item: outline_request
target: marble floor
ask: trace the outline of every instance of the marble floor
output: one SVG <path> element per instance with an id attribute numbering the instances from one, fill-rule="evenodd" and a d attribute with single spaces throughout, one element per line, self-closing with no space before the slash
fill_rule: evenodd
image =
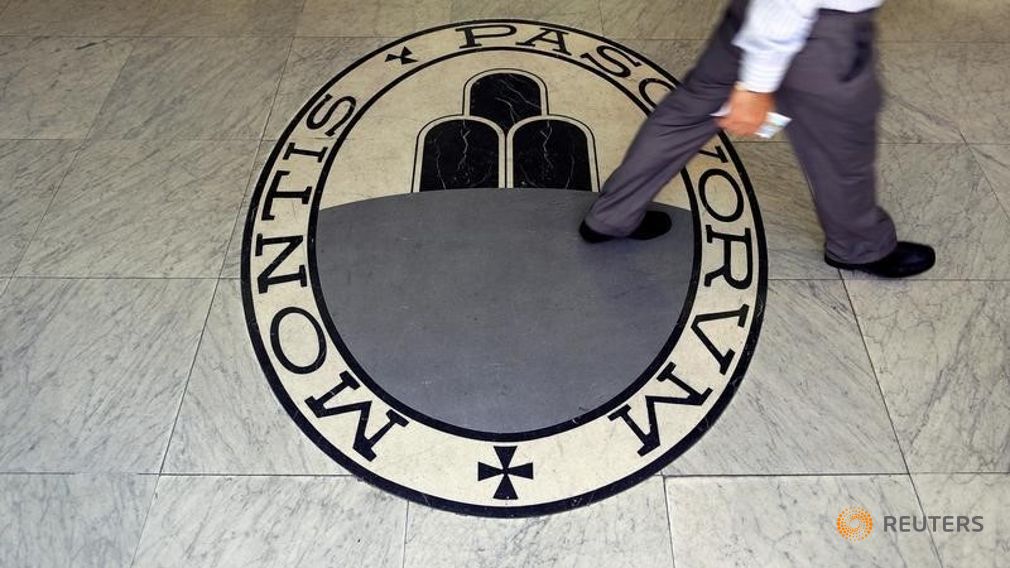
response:
<path id="1" fill-rule="evenodd" d="M 313 445 L 278 404 L 249 345 L 239 275 L 241 231 L 257 174 L 288 121 L 321 83 L 388 40 L 439 24 L 478 18 L 516 17 L 567 25 L 609 37 L 644 54 L 676 76 L 684 76 L 722 10 L 722 0 L 403 1 L 323 0 L 0 0 L 0 567 L 122 566 L 612 567 L 837 566 L 1005 567 L 1010 553 L 1010 70 L 1010 4 L 1003 0 L 889 0 L 879 15 L 880 67 L 887 90 L 879 155 L 881 197 L 905 238 L 935 244 L 940 263 L 922 278 L 890 283 L 826 267 L 807 182 L 783 139 L 735 143 L 759 199 L 767 240 L 770 271 L 763 331 L 747 376 L 719 423 L 677 461 L 635 487 L 586 507 L 546 516 L 509 520 L 463 516 L 409 502 L 356 479 Z M 884 531 L 886 516 L 982 516 L 983 531 Z M 852 504 L 870 508 L 878 525 L 870 539 L 852 544 L 835 531 L 835 517 Z"/>

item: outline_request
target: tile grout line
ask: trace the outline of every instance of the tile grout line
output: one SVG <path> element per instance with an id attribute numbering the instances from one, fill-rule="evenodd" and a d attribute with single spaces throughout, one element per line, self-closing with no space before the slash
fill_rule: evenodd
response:
<path id="1" fill-rule="evenodd" d="M 249 193 L 249 187 L 256 174 L 256 163 L 260 153 L 260 148 L 262 141 L 256 143 L 256 147 L 251 162 L 249 165 L 250 170 L 244 185 L 242 196 L 237 208 L 224 250 L 223 258 L 216 277 L 211 277 L 219 282 L 222 280 L 234 280 L 241 277 L 237 276 L 224 277 L 224 272 L 229 260 L 229 255 L 235 235 L 235 232 L 243 218 L 243 206 L 246 202 L 246 198 Z"/>
<path id="2" fill-rule="evenodd" d="M 95 471 L 0 471 L 0 476 L 62 476 L 85 475 L 129 475 L 143 477 L 155 476 L 161 478 L 177 477 L 184 478 L 245 478 L 268 477 L 280 478 L 357 479 L 353 474 L 347 473 L 239 473 L 217 472 L 145 472 L 129 471 L 97 470 Z M 814 478 L 877 477 L 903 477 L 908 474 L 902 472 L 860 472 L 856 473 L 785 473 L 763 474 L 707 474 L 662 476 L 663 481 L 710 479 Z M 1010 478 L 1010 472 L 1004 471 L 924 471 L 911 473 L 917 476 L 940 476 L 965 475 L 997 477 L 1002 476 Z"/>
<path id="3" fill-rule="evenodd" d="M 284 62 L 278 75 L 277 84 L 268 109 L 267 115 L 260 133 L 259 140 L 262 143 L 266 138 L 266 133 L 272 117 L 281 86 L 285 77 L 293 50 L 293 45 L 296 38 L 292 37 L 289 42 Z"/>
<path id="4" fill-rule="evenodd" d="M 47 205 L 39 219 L 31 236 L 27 241 L 18 259 L 10 276 L 10 281 L 7 286 L 16 278 L 20 278 L 19 271 L 38 235 L 44 223 L 45 218 L 49 213 L 56 200 L 57 196 L 70 172 L 75 165 L 86 144 L 86 140 L 77 140 L 79 145 L 75 148 L 73 157 L 67 167 L 53 191 L 53 193 Z"/>
<path id="5" fill-rule="evenodd" d="M 676 568 L 676 557 L 674 541 L 674 537 L 672 519 L 672 513 L 669 500 L 669 496 L 667 486 L 667 479 L 661 476 L 661 488 L 663 493 L 664 499 L 668 533 L 668 538 L 671 554 L 671 564 L 672 568 Z"/>
<path id="6" fill-rule="evenodd" d="M 273 108 L 276 102 L 287 68 L 293 49 L 294 38 L 292 38 L 288 46 L 284 62 L 278 75 L 277 84 L 269 105 L 267 114 L 257 142 L 250 166 L 250 170 L 243 188 L 243 193 L 234 218 L 224 251 L 223 258 L 217 276 L 218 281 L 224 279 L 224 270 L 228 263 L 229 255 L 239 224 L 243 219 L 243 207 L 246 203 L 246 197 L 250 195 L 250 186 L 257 175 L 257 159 L 260 155 L 261 147 L 273 113 Z"/>
<path id="7" fill-rule="evenodd" d="M 864 332 L 848 286 L 848 282 L 843 279 L 842 283 L 863 345 L 869 363 L 886 413 L 892 428 L 892 433 L 905 467 L 905 473 L 912 487 L 920 512 L 925 515 L 925 510 L 910 468 L 888 404 L 881 384 L 874 360 L 870 353 Z M 943 563 L 937 548 L 932 531 L 929 531 L 929 539 L 932 551 L 940 567 L 943 568 Z"/>
<path id="8" fill-rule="evenodd" d="M 747 473 L 725 474 L 697 474 L 675 475 L 664 475 L 663 480 L 698 479 L 749 479 L 772 478 L 794 478 L 849 477 L 870 477 L 905 476 L 908 472 L 839 472 L 817 473 Z M 947 474 L 944 472 L 939 472 L 935 475 Z M 992 472 L 998 474 L 1006 474 L 1002 472 Z"/>
<path id="9" fill-rule="evenodd" d="M 940 568 L 944 567 L 943 560 L 939 553 L 938 547 L 937 547 L 933 530 L 927 526 L 927 531 L 932 550 Z M 927 515 L 913 475 L 909 472 L 908 477 L 920 511 L 924 517 Z"/>
<path id="10" fill-rule="evenodd" d="M 122 276 L 104 275 L 82 276 L 42 275 L 13 275 L 9 277 L 12 279 L 35 280 L 101 280 L 105 281 L 112 280 L 182 280 L 190 281 L 209 280 L 213 281 L 218 279 L 218 277 L 212 276 L 148 276 L 132 275 Z"/>
<path id="11" fill-rule="evenodd" d="M 78 141 L 78 145 L 71 161 L 53 192 L 52 196 L 37 224 L 32 236 L 27 242 L 23 251 L 16 264 L 11 276 L 13 278 L 19 276 L 18 272 L 38 234 L 58 195 L 66 179 L 76 164 L 79 157 L 88 145 L 89 140 L 96 123 L 107 104 L 114 87 L 118 83 L 125 68 L 135 49 L 135 43 L 131 41 L 129 51 L 114 79 L 111 83 L 83 139 L 69 139 Z"/>
<path id="12" fill-rule="evenodd" d="M 993 196 L 997 204 L 1007 218 L 1010 219 L 1010 204 L 1004 205 L 996 191 L 996 185 L 990 178 L 986 170 L 976 156 L 975 151 L 972 144 L 968 143 L 967 145 L 968 151 L 973 161 L 977 166 L 982 174 L 982 178 L 986 181 Z"/>
<path id="13" fill-rule="evenodd" d="M 143 520 L 141 530 L 139 534 L 129 566 L 131 568 L 134 566 L 141 546 L 143 536 L 145 532 L 151 512 L 155 503 L 158 487 L 161 477 L 156 475 L 155 480 L 155 484 L 149 504 Z"/>
<path id="14" fill-rule="evenodd" d="M 123 72 L 127 67 L 135 52 L 137 43 L 134 39 L 130 39 L 130 50 L 123 62 L 108 90 L 92 121 L 84 138 L 85 145 L 92 140 L 92 136 L 102 114 L 108 106 L 111 95 L 114 91 L 116 86 L 121 80 Z"/>
<path id="15" fill-rule="evenodd" d="M 159 477 L 163 472 L 171 446 L 184 402 L 193 373 L 195 369 L 195 364 L 198 358 L 204 337 L 208 326 L 210 315 L 216 299 L 216 295 L 219 288 L 220 280 L 215 280 L 215 285 L 208 304 L 204 322 L 195 348 L 190 367 L 178 405 L 176 414 L 169 435 L 158 472 Z"/>

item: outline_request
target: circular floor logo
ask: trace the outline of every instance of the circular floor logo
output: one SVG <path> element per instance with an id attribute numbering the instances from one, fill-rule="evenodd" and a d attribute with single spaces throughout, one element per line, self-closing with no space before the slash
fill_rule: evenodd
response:
<path id="1" fill-rule="evenodd" d="M 253 196 L 244 238 L 242 276 L 248 327 L 263 370 L 285 410 L 318 446 L 347 470 L 382 488 L 424 504 L 470 514 L 508 516 L 541 514 L 581 506 L 629 487 L 670 463 L 710 428 L 736 390 L 756 346 L 768 275 L 764 238 L 754 196 L 740 161 L 725 136 L 716 137 L 658 194 L 655 207 L 671 215 L 674 230 L 654 241 L 615 241 L 591 246 L 578 239 L 577 226 L 606 178 L 616 168 L 642 120 L 678 83 L 644 57 L 605 38 L 565 27 L 514 19 L 452 24 L 407 36 L 368 55 L 326 83 L 293 118 L 267 160 Z"/>

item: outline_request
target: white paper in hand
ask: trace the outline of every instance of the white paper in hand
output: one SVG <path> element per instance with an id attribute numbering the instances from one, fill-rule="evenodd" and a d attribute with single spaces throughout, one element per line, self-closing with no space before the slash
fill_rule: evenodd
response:
<path id="1" fill-rule="evenodd" d="M 791 118 L 775 112 L 769 112 L 766 116 L 765 122 L 759 127 L 755 134 L 760 137 L 766 139 L 771 138 L 788 125 L 791 120 Z M 721 117 L 726 116 L 729 112 L 729 104 L 727 103 L 709 116 L 716 117 Z"/>
<path id="2" fill-rule="evenodd" d="M 771 138 L 784 128 L 792 119 L 788 117 L 774 112 L 769 112 L 766 117 L 765 121 L 757 130 L 756 135 L 766 139 Z"/>

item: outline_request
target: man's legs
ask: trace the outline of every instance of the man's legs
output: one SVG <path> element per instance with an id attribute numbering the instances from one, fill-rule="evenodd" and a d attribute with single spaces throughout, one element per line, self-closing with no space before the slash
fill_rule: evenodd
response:
<path id="1" fill-rule="evenodd" d="M 806 47 L 795 59 L 776 96 L 776 105 L 780 112 L 793 118 L 786 130 L 795 152 L 812 186 L 816 210 L 826 237 L 826 259 L 847 264 L 864 264 L 880 260 L 890 254 L 897 245 L 894 223 L 876 201 L 876 123 L 881 101 L 881 92 L 874 68 L 872 13 L 855 14 L 822 11 Z"/>
<path id="2" fill-rule="evenodd" d="M 637 134 L 621 165 L 604 184 L 600 195 L 585 218 L 585 224 L 595 232 L 613 236 L 627 236 L 639 226 L 652 199 L 719 130 L 712 115 L 727 100 L 737 77 L 740 51 L 730 43 L 742 24 L 744 2 L 736 0 L 730 8 L 695 67 L 677 89 L 665 98 L 649 116 Z"/>

